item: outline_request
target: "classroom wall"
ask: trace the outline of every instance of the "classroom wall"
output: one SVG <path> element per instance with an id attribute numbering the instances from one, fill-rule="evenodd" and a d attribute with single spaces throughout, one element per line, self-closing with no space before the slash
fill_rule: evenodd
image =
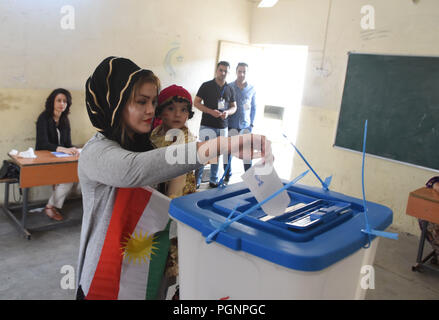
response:
<path id="1" fill-rule="evenodd" d="M 361 154 L 340 150 L 333 147 L 347 64 L 347 52 L 351 51 L 372 53 L 439 56 L 439 2 L 435 0 L 366 0 L 280 0 L 276 6 L 270 9 L 252 8 L 251 43 L 270 44 L 308 45 L 309 52 L 302 107 L 296 144 L 322 177 L 334 175 L 330 189 L 361 198 Z M 393 227 L 403 232 L 419 234 L 419 228 L 416 220 L 406 215 L 405 211 L 409 192 L 423 186 L 430 177 L 439 174 L 433 171 L 366 156 L 365 175 L 366 200 L 377 202 L 390 207 L 394 213 Z M 365 5 L 373 6 L 375 13 L 375 30 L 363 30 L 360 23 L 363 16 L 360 9 Z M 306 168 L 303 162 L 296 154 L 292 174 L 293 178 Z M 318 185 L 317 179 L 309 173 L 302 181 L 307 184 Z M 317 69 L 323 68 L 322 73 Z"/>
<path id="2" fill-rule="evenodd" d="M 249 42 L 251 3 L 245 0 L 193 0 L 189 1 L 173 0 L 71 0 L 67 2 L 74 10 L 74 29 L 62 29 L 70 25 L 71 9 L 65 7 L 67 1 L 1 0 L 0 5 L 0 104 L 0 160 L 7 159 L 7 154 L 12 148 L 22 151 L 35 146 L 35 123 L 39 113 L 43 111 L 45 99 L 54 88 L 63 87 L 71 91 L 73 96 L 70 118 L 73 144 L 83 144 L 95 133 L 86 114 L 84 88 L 85 82 L 99 62 L 111 55 L 128 57 L 142 67 L 153 70 L 160 77 L 163 88 L 174 83 L 185 86 L 194 96 L 202 82 L 212 79 L 217 55 L 218 41 L 224 39 L 245 43 Z M 50 187 L 31 188 L 30 196 L 32 200 L 49 198 Z M 189 123 L 192 130 L 198 131 L 200 112 L 196 110 L 196 115 Z M 0 185 L 0 195 L 5 191 Z"/>
<path id="3" fill-rule="evenodd" d="M 101 60 L 110 55 L 129 57 L 142 67 L 151 69 L 158 74 L 164 86 L 174 83 L 184 85 L 194 96 L 201 82 L 213 78 L 219 39 L 243 43 L 308 45 L 309 51 L 297 145 L 322 176 L 334 175 L 331 189 L 361 198 L 361 156 L 352 152 L 333 149 L 333 144 L 344 82 L 348 51 L 421 55 L 438 55 L 439 47 L 438 17 L 439 3 L 435 0 L 385 0 L 281 0 L 272 8 L 256 8 L 257 2 L 244 0 L 150 0 L 146 1 L 138 0 L 72 0 L 67 3 L 74 8 L 75 26 L 73 30 L 61 29 L 61 21 L 68 14 L 60 11 L 66 3 L 62 1 L 2 0 L 0 4 L 0 118 L 2 122 L 0 129 L 0 159 L 7 159 L 6 153 L 13 148 L 23 150 L 35 145 L 35 120 L 42 109 L 47 96 L 55 87 L 65 87 L 73 93 L 73 103 L 71 115 L 73 143 L 84 144 L 94 132 L 85 111 L 83 87 L 86 79 Z M 394 226 L 404 232 L 419 234 L 416 220 L 404 214 L 408 193 L 424 184 L 435 172 L 392 162 L 368 157 L 366 161 L 366 196 L 368 200 L 378 202 L 391 207 L 394 212 Z M 375 10 L 375 30 L 363 30 L 360 25 L 361 9 L 365 5 L 372 5 Z M 50 193 L 50 186 L 31 189 L 31 199 L 46 199 Z M 305 167 L 301 159 L 295 157 L 292 177 L 302 172 Z M 197 110 L 194 119 L 189 122 L 190 130 L 197 131 L 201 114 Z M 309 175 L 302 182 L 317 185 L 316 179 Z"/>

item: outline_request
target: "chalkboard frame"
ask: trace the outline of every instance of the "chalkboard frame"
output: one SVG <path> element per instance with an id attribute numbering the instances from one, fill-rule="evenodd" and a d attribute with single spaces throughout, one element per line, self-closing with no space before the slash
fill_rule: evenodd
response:
<path id="1" fill-rule="evenodd" d="M 343 99 L 346 87 L 346 81 L 348 76 L 349 64 L 349 55 L 364 55 L 400 57 L 426 58 L 439 58 L 439 56 L 430 56 L 432 55 L 424 56 L 420 55 L 400 54 L 386 53 L 388 54 L 378 53 L 372 53 L 362 52 L 348 51 L 347 54 L 346 67 L 342 94 L 340 104 L 339 112 L 333 138 L 333 148 L 351 152 L 361 155 L 363 151 L 356 150 L 341 146 L 336 144 L 337 135 L 338 133 L 343 103 Z M 366 148 L 366 156 L 388 161 L 399 164 L 413 167 L 434 172 L 439 173 L 439 169 L 428 167 L 413 163 L 402 161 L 395 159 L 389 158 L 371 153 L 368 153 Z M 362 133 L 364 130 L 364 122 L 362 128 Z M 361 144 L 363 143 L 361 139 Z"/>

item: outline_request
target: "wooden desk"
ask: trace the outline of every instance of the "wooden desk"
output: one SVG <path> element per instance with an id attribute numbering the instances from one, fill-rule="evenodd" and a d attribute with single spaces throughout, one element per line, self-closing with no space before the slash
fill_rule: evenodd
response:
<path id="1" fill-rule="evenodd" d="M 77 168 L 79 156 L 72 156 L 60 158 L 56 157 L 49 151 L 35 151 L 37 158 L 20 158 L 17 156 L 10 156 L 13 162 L 17 164 L 20 168 L 20 175 L 19 184 L 23 191 L 23 200 L 21 221 L 19 221 L 11 211 L 9 206 L 8 195 L 10 186 L 6 183 L 5 192 L 5 198 L 3 207 L 5 212 L 15 223 L 29 240 L 31 236 L 30 231 L 26 229 L 26 218 L 29 206 L 28 199 L 28 191 L 30 187 L 65 183 L 78 182 Z"/>
<path id="2" fill-rule="evenodd" d="M 439 224 L 439 193 L 430 188 L 423 187 L 414 191 L 410 192 L 407 205 L 406 214 L 425 221 L 421 223 L 421 231 L 422 229 L 416 264 L 412 268 L 413 271 L 417 271 L 421 270 L 423 266 L 430 267 L 425 264 L 430 258 L 434 257 L 434 251 L 432 252 L 423 259 L 423 252 L 425 241 L 428 222 Z M 437 267 L 432 269 L 437 271 Z"/>
<path id="3" fill-rule="evenodd" d="M 32 159 L 24 158 L 20 158 L 16 156 L 11 156 L 13 162 L 20 166 L 20 188 L 27 188 L 36 186 L 51 185 L 63 183 L 78 182 L 77 169 L 79 156 L 71 156 L 62 158 L 58 158 L 49 151 L 35 151 L 37 158 Z"/>
<path id="4" fill-rule="evenodd" d="M 439 224 L 439 193 L 430 188 L 423 187 L 414 191 L 410 192 L 407 206 L 406 213 L 417 218 L 438 224 Z"/>

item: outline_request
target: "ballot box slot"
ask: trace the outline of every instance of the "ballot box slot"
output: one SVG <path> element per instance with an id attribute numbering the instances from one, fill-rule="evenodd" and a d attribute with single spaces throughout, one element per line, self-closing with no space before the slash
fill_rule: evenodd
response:
<path id="1" fill-rule="evenodd" d="M 323 199 L 301 194 L 296 192 L 288 191 L 291 201 L 284 214 L 276 217 L 270 216 L 265 213 L 261 207 L 247 215 L 238 222 L 272 234 L 279 234 L 280 237 L 296 241 L 310 241 L 314 237 L 334 227 L 352 217 L 359 209 L 346 202 Z M 235 209 L 235 214 L 237 215 L 244 212 L 256 204 L 257 202 L 250 192 L 244 192 L 225 198 L 220 196 L 215 199 L 210 199 L 211 210 L 225 218 Z"/>

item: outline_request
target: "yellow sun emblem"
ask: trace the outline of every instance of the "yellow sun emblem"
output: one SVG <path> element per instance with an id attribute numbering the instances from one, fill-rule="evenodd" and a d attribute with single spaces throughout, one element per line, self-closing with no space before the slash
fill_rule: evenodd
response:
<path id="1" fill-rule="evenodd" d="M 143 260 L 146 264 L 147 259 L 151 259 L 151 255 L 156 253 L 152 249 L 159 249 L 153 246 L 158 243 L 154 241 L 155 239 L 153 235 L 148 235 L 148 233 L 143 234 L 143 230 L 139 230 L 139 233 L 136 232 L 129 236 L 125 238 L 126 242 L 122 242 L 123 247 L 122 248 L 123 251 L 122 254 L 126 260 L 127 258 L 129 263 L 134 262 L 135 265 L 137 263 L 141 264 Z"/>

